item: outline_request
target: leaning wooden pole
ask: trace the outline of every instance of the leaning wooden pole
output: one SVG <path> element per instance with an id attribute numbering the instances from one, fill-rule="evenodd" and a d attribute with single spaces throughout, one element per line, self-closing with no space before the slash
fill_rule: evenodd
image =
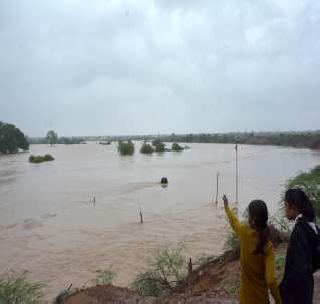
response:
<path id="1" fill-rule="evenodd" d="M 217 206 L 218 202 L 219 188 L 219 172 L 217 172 L 216 181 L 216 196 L 215 203 Z"/>
<path id="2" fill-rule="evenodd" d="M 236 198 L 235 203 L 238 204 L 238 181 L 239 183 L 238 174 L 238 170 L 239 172 L 238 167 L 238 145 L 237 142 L 235 147 L 236 153 Z"/>

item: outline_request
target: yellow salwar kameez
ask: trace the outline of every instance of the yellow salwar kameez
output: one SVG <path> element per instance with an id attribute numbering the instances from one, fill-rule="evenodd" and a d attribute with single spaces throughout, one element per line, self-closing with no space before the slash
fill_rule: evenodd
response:
<path id="1" fill-rule="evenodd" d="M 277 304 L 281 303 L 280 293 L 278 287 L 275 274 L 274 259 L 274 251 L 272 243 L 268 241 L 264 250 L 264 254 L 253 254 L 257 245 L 258 239 L 258 232 L 246 224 L 240 223 L 237 217 L 229 206 L 224 206 L 231 225 L 240 241 L 240 254 L 241 276 L 240 295 L 239 293 L 240 300 L 240 304 L 269 304 L 269 298 L 268 291 L 269 289 Z"/>

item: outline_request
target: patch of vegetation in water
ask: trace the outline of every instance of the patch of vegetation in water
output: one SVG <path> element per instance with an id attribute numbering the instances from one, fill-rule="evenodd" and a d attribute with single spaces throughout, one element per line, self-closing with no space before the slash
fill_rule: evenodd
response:
<path id="1" fill-rule="evenodd" d="M 155 151 L 151 144 L 149 144 L 146 142 L 144 142 L 141 147 L 140 149 L 140 153 L 145 154 L 151 154 Z"/>
<path id="2" fill-rule="evenodd" d="M 47 154 L 43 156 L 37 156 L 31 155 L 29 158 L 29 162 L 34 163 L 40 163 L 48 161 L 53 161 L 54 159 L 54 157 L 49 154 Z"/>
<path id="3" fill-rule="evenodd" d="M 124 156 L 129 155 L 133 155 L 134 153 L 134 144 L 130 140 L 126 142 L 124 141 L 118 141 L 118 148 L 117 148 L 120 155 Z"/>
<path id="4" fill-rule="evenodd" d="M 177 151 L 178 152 L 184 150 L 184 148 L 177 143 L 173 143 L 171 149 L 173 151 Z"/>

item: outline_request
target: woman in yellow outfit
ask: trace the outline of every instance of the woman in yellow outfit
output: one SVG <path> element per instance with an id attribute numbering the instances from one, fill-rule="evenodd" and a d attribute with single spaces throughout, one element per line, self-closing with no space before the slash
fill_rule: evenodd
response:
<path id="1" fill-rule="evenodd" d="M 269 304 L 269 299 L 268 290 L 270 290 L 272 295 L 275 300 L 276 304 L 280 304 L 281 300 L 277 282 L 275 277 L 274 262 L 274 253 L 273 246 L 269 239 L 269 230 L 267 225 L 268 217 L 268 212 L 266 204 L 260 200 L 254 200 L 249 205 L 249 225 L 240 223 L 238 219 L 229 206 L 227 197 L 224 194 L 223 198 L 225 209 L 231 225 L 240 241 L 240 254 L 241 274 L 240 299 L 240 304 Z"/>

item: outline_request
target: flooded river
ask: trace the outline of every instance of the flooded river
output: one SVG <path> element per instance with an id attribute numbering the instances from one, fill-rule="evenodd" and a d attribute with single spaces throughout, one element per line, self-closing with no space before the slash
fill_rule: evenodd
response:
<path id="1" fill-rule="evenodd" d="M 231 200 L 235 200 L 235 145 L 219 144 L 190 144 L 191 149 L 182 152 L 147 155 L 138 153 L 140 143 L 136 143 L 136 154 L 131 157 L 121 157 L 117 154 L 116 145 L 103 146 L 92 142 L 84 145 L 59 145 L 51 148 L 44 145 L 31 145 L 31 154 L 52 154 L 56 161 L 33 165 L 27 161 L 30 153 L 0 157 L 0 274 L 26 271 L 28 277 L 48 283 L 46 299 L 50 299 L 72 282 L 75 286 L 89 285 L 96 276 L 96 270 L 112 266 L 118 276 L 114 284 L 127 285 L 142 268 L 146 266 L 148 259 L 162 246 L 176 244 L 181 241 L 186 245 L 186 255 L 194 257 L 204 254 L 218 254 L 222 252 L 226 236 L 226 223 L 220 199 L 217 207 L 213 203 L 215 195 L 216 173 L 220 173 L 220 193 L 226 193 Z M 275 212 L 286 180 L 302 170 L 309 169 L 320 163 L 320 153 L 305 149 L 239 145 L 239 206 L 242 210 L 251 199 L 260 198 L 267 202 L 271 212 Z M 169 178 L 168 188 L 162 188 L 159 183 L 162 176 Z M 144 223 L 140 224 L 138 208 L 143 212 Z M 95 205 L 91 202 L 95 196 Z"/>

